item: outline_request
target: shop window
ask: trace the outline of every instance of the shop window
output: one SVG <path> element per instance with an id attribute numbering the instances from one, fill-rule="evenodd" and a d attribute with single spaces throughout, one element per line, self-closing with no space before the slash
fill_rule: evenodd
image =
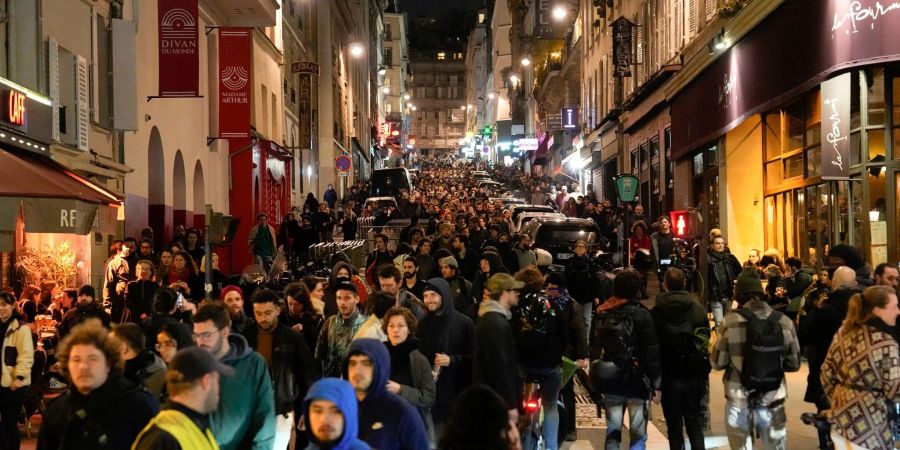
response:
<path id="1" fill-rule="evenodd" d="M 849 181 L 839 181 L 835 183 L 837 187 L 835 201 L 837 208 L 838 220 L 836 224 L 837 236 L 837 243 L 842 244 L 848 244 L 853 245 L 850 241 L 849 212 L 849 192 L 848 194 L 849 185 Z"/>
<path id="2" fill-rule="evenodd" d="M 659 156 L 659 141 L 658 137 L 655 137 L 650 140 L 650 158 L 655 158 Z"/>
<path id="3" fill-rule="evenodd" d="M 639 173 L 640 165 L 640 158 L 638 149 L 631 152 L 631 170 L 633 174 L 637 174 Z"/>
<path id="4" fill-rule="evenodd" d="M 787 128 L 788 126 L 787 146 L 784 150 L 787 152 L 798 149 L 803 147 L 803 141 L 805 128 L 802 113 L 802 103 L 798 101 L 788 107 L 785 112 L 787 116 Z"/>
<path id="5" fill-rule="evenodd" d="M 692 173 L 694 176 L 698 176 L 702 174 L 704 169 L 703 162 L 703 153 L 699 153 L 694 155 L 692 163 Z"/>
<path id="6" fill-rule="evenodd" d="M 717 146 L 713 146 L 707 149 L 705 158 L 707 166 L 711 168 L 714 167 L 718 167 L 718 150 Z"/>
<path id="7" fill-rule="evenodd" d="M 849 141 L 850 165 L 853 166 L 859 165 L 861 161 L 860 155 L 861 151 L 861 135 L 859 131 L 851 133 Z"/>
<path id="8" fill-rule="evenodd" d="M 776 110 L 765 116 L 765 138 L 766 160 L 771 160 L 779 157 L 782 153 L 782 117 L 780 111 Z"/>
<path id="9" fill-rule="evenodd" d="M 883 126 L 885 122 L 885 105 L 884 80 L 885 76 L 883 67 L 865 70 L 867 87 L 868 126 Z"/>
<path id="10" fill-rule="evenodd" d="M 885 131 L 881 129 L 877 129 L 875 130 L 868 130 L 867 135 L 868 144 L 867 160 L 870 163 L 885 162 Z"/>
<path id="11" fill-rule="evenodd" d="M 863 227 L 868 221 L 868 216 L 863 213 L 863 183 L 859 174 L 855 174 L 850 177 L 854 179 L 850 183 L 850 194 L 851 198 L 850 209 L 852 215 L 851 220 L 851 226 L 850 230 L 852 234 L 850 237 L 850 243 L 854 245 L 858 245 L 863 242 L 864 232 Z"/>
<path id="12" fill-rule="evenodd" d="M 784 159 L 784 178 L 789 179 L 803 176 L 804 160 L 804 155 L 801 153 Z"/>
<path id="13" fill-rule="evenodd" d="M 808 178 L 817 176 L 821 174 L 820 170 L 821 166 L 821 146 L 817 146 L 806 150 L 806 168 L 807 166 L 806 175 Z"/>

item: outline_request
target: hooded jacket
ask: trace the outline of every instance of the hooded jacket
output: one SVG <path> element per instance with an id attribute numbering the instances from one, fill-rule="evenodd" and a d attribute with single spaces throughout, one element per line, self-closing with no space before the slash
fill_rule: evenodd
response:
<path id="1" fill-rule="evenodd" d="M 358 411 L 357 400 L 352 386 L 347 381 L 334 378 L 323 378 L 311 386 L 303 401 L 303 408 L 306 433 L 310 443 L 305 450 L 367 450 L 371 447 L 357 438 L 358 430 Z M 312 428 L 309 419 L 309 409 L 312 402 L 317 400 L 325 400 L 334 403 L 344 416 L 344 430 L 339 440 L 335 443 L 325 444 L 318 442 L 312 432 Z"/>
<path id="2" fill-rule="evenodd" d="M 449 284 L 442 278 L 433 278 L 427 281 L 425 290 L 433 290 L 441 294 L 442 302 L 441 308 L 435 312 L 428 312 L 419 322 L 416 335 L 420 342 L 419 349 L 429 363 L 433 363 L 436 353 L 447 354 L 450 358 L 450 366 L 442 368 L 436 382 L 436 396 L 431 412 L 435 425 L 443 424 L 450 415 L 452 406 L 457 394 L 468 386 L 471 376 L 471 366 L 473 350 L 474 323 L 470 318 L 456 310 Z"/>
<path id="3" fill-rule="evenodd" d="M 708 347 L 710 335 L 710 328 L 705 309 L 693 295 L 686 291 L 669 291 L 660 293 L 657 297 L 656 304 L 651 312 L 656 329 L 659 342 L 661 369 L 664 383 L 668 383 L 674 379 L 690 378 L 686 372 L 689 368 L 681 366 L 685 365 L 681 356 L 668 338 L 666 324 L 679 324 L 679 331 L 682 324 L 689 323 L 695 337 L 704 338 Z"/>
<path id="4" fill-rule="evenodd" d="M 161 398 L 166 381 L 166 365 L 158 355 L 148 350 L 144 350 L 134 358 L 125 362 L 124 375 L 131 380 L 144 386 L 157 398 Z"/>
<path id="5" fill-rule="evenodd" d="M 231 334 L 228 336 L 229 350 L 221 360 L 222 363 L 232 367 L 235 372 L 232 377 L 220 377 L 220 398 L 217 410 L 210 415 L 210 427 L 214 434 L 221 450 L 246 449 L 271 449 L 274 443 L 275 431 L 274 393 L 265 360 L 260 354 L 253 351 L 243 336 Z"/>
<path id="6" fill-rule="evenodd" d="M 504 399 L 508 410 L 518 408 L 519 400 L 518 364 L 516 346 L 513 331 L 510 323 L 511 313 L 495 300 L 482 301 L 478 311 L 479 318 L 475 332 L 474 343 L 473 382 L 482 383 L 492 388 Z"/>
<path id="7" fill-rule="evenodd" d="M 386 384 L 390 376 L 390 356 L 383 343 L 377 340 L 364 338 L 352 342 L 349 351 L 349 356 L 358 355 L 366 355 L 373 363 L 373 374 L 371 382 L 364 399 L 359 402 L 359 438 L 374 448 L 381 450 L 429 450 L 429 444 L 424 423 L 420 414 L 410 403 L 399 396 L 386 390 Z M 347 377 L 347 367 L 345 363 L 344 376 Z"/>
<path id="8" fill-rule="evenodd" d="M 467 311 L 471 314 L 471 317 L 476 318 L 475 314 L 479 306 L 482 301 L 488 279 L 493 275 L 499 273 L 511 273 L 503 263 L 499 255 L 493 252 L 486 252 L 480 257 L 488 262 L 490 272 L 486 273 L 479 270 L 475 277 L 472 287 L 472 298 L 469 299 L 470 303 L 469 307 Z"/>
<path id="9" fill-rule="evenodd" d="M 598 316 L 618 309 L 630 316 L 633 322 L 633 329 L 632 336 L 635 341 L 633 356 L 637 358 L 640 371 L 649 381 L 651 390 L 659 389 L 661 384 L 660 349 L 656 329 L 650 312 L 639 302 L 635 299 L 628 300 L 616 297 L 611 297 L 603 303 L 597 309 Z M 635 383 L 628 383 L 623 377 L 608 383 L 603 388 L 603 393 L 618 395 L 631 398 L 649 399 L 651 393 L 646 388 Z M 595 325 L 591 327 L 592 336 L 590 345 L 593 352 L 599 347 L 600 327 Z"/>
<path id="10" fill-rule="evenodd" d="M 355 268 L 351 265 L 343 261 L 339 261 L 333 266 L 330 279 L 328 284 L 329 288 L 325 290 L 323 298 L 324 303 L 323 312 L 324 319 L 327 319 L 339 312 L 337 307 L 336 296 L 336 292 L 333 287 L 338 285 L 338 278 L 336 275 L 341 268 L 346 268 L 351 275 L 350 280 L 352 283 L 356 284 L 359 292 L 359 302 L 360 306 L 364 305 L 367 299 L 367 294 L 365 282 L 360 279 Z"/>

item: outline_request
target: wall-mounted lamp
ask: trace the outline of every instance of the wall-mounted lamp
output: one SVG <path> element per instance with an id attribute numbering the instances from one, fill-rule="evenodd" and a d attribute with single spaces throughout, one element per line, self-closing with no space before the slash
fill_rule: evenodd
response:
<path id="1" fill-rule="evenodd" d="M 357 58 L 362 56 L 364 52 L 364 48 L 362 44 L 358 42 L 351 42 L 348 46 L 350 53 L 353 57 Z"/>
<path id="2" fill-rule="evenodd" d="M 531 65 L 531 60 L 527 57 L 523 57 L 520 62 L 523 67 L 527 67 L 527 66 Z"/>
<path id="3" fill-rule="evenodd" d="M 722 51 L 728 48 L 728 42 L 725 37 L 725 33 L 724 29 L 720 29 L 720 31 L 709 41 L 707 45 L 709 54 L 714 54 Z"/>
<path id="4" fill-rule="evenodd" d="M 384 66 L 379 66 L 377 70 L 378 75 L 385 75 L 387 71 L 387 68 Z"/>
<path id="5" fill-rule="evenodd" d="M 552 15 L 555 20 L 562 20 L 568 15 L 568 11 L 566 7 L 562 5 L 556 5 L 552 10 Z"/>
<path id="6" fill-rule="evenodd" d="M 409 100 L 411 98 L 410 94 L 404 94 L 403 99 L 405 100 Z"/>

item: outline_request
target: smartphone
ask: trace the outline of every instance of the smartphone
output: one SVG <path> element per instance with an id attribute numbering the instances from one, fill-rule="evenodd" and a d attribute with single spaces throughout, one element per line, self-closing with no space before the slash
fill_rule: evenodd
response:
<path id="1" fill-rule="evenodd" d="M 658 262 L 662 265 L 671 265 L 672 261 L 671 259 L 662 259 Z"/>
<path id="2" fill-rule="evenodd" d="M 184 298 L 181 292 L 179 292 L 178 295 L 176 303 L 176 308 L 179 310 L 183 310 Z"/>

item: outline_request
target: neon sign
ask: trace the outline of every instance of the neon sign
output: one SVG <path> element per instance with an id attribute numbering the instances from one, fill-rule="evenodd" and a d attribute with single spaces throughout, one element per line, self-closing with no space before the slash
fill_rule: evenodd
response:
<path id="1" fill-rule="evenodd" d="M 7 105 L 6 118 L 8 122 L 14 125 L 21 126 L 25 126 L 26 109 L 25 105 L 26 99 L 26 94 L 13 90 L 9 90 L 7 96 Z"/>

